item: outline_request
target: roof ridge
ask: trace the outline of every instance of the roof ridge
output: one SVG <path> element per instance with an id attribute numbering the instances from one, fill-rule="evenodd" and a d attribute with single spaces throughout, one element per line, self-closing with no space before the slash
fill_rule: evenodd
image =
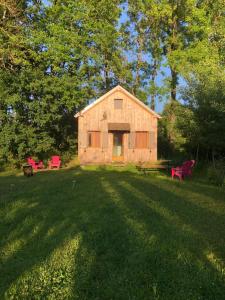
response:
<path id="1" fill-rule="evenodd" d="M 95 101 L 88 105 L 83 109 L 80 112 L 76 113 L 74 117 L 77 118 L 100 102 L 104 100 L 106 97 L 110 95 L 117 90 L 119 90 L 125 93 L 126 94 L 140 105 L 149 112 L 156 116 L 154 117 L 161 118 L 161 116 L 155 112 L 155 111 L 151 109 L 145 104 L 135 96 L 133 95 L 120 85 L 117 85 L 109 91 L 107 92 L 99 98 L 95 100 Z"/>

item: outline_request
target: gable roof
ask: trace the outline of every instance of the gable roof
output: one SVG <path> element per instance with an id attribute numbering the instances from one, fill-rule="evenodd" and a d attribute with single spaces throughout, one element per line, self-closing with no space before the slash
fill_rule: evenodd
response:
<path id="1" fill-rule="evenodd" d="M 121 91 L 138 104 L 143 108 L 153 115 L 158 118 L 162 118 L 161 116 L 151 109 L 141 101 L 125 89 L 119 85 L 118 85 L 102 96 L 96 100 L 92 103 L 87 106 L 82 110 L 80 112 L 76 113 L 74 117 L 76 118 L 82 115 L 91 109 L 96 105 L 101 102 L 106 98 L 112 94 L 117 91 Z"/>

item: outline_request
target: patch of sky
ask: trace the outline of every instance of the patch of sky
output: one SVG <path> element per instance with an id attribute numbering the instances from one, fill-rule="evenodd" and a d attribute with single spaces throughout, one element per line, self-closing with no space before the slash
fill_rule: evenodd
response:
<path id="1" fill-rule="evenodd" d="M 47 0 L 43 0 L 43 4 L 46 6 L 50 6 L 52 2 L 53 1 Z"/>

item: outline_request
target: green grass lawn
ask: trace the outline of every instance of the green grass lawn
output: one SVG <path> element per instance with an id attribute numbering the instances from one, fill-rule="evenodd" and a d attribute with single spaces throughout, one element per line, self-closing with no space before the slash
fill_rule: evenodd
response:
<path id="1" fill-rule="evenodd" d="M 29 179 L 18 174 L 0 173 L 0 299 L 97 299 L 102 300 L 119 299 L 123 300 L 160 299 L 203 299 L 225 299 L 225 191 L 194 179 L 183 182 L 173 181 L 165 175 L 155 174 L 143 176 L 128 168 L 95 168 L 87 167 L 83 169 L 77 168 L 65 170 L 41 172 Z"/>

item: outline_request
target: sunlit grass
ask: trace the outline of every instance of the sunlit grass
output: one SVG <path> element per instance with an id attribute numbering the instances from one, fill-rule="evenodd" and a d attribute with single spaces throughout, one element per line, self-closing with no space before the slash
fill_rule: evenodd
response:
<path id="1" fill-rule="evenodd" d="M 38 298 L 39 297 L 46 298 L 50 296 L 54 296 L 58 298 L 69 298 L 73 297 L 73 286 L 74 274 L 76 263 L 75 259 L 76 257 L 76 252 L 78 249 L 81 238 L 82 237 L 78 236 L 74 238 L 64 242 L 64 244 L 59 246 L 54 250 L 50 253 L 48 258 L 35 265 L 29 269 L 25 270 L 23 274 L 14 281 L 11 284 L 6 294 L 6 298 L 16 297 L 32 299 L 34 297 Z"/>
<path id="2" fill-rule="evenodd" d="M 146 176 L 140 175 L 131 165 L 125 168 L 108 166 L 89 166 L 87 167 L 41 172 L 30 178 L 25 178 L 22 174 L 0 173 L 0 299 L 138 299 L 225 299 L 225 193 L 222 189 L 202 183 L 195 179 L 180 182 L 160 173 L 156 173 Z"/>

